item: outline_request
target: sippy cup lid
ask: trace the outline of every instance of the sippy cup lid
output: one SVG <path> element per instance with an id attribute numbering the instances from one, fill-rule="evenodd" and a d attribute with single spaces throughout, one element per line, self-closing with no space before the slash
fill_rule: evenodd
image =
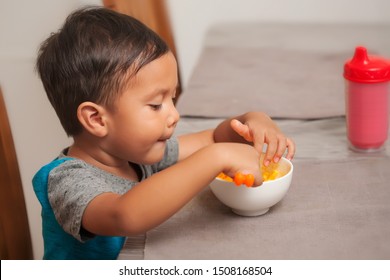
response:
<path id="1" fill-rule="evenodd" d="M 344 78 L 351 81 L 355 82 L 366 83 L 373 83 L 390 81 L 390 62 L 383 58 L 376 56 L 369 56 L 365 47 L 360 46 L 356 47 L 354 55 L 352 59 L 347 61 L 344 66 Z"/>

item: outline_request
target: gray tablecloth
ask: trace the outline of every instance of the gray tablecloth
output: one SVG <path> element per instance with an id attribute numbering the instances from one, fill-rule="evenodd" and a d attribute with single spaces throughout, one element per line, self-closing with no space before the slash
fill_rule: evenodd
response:
<path id="1" fill-rule="evenodd" d="M 145 259 L 390 259 L 390 143 L 383 152 L 368 154 L 355 153 L 349 149 L 345 135 L 345 122 L 344 117 L 312 121 L 284 120 L 278 121 L 279 126 L 296 140 L 297 148 L 292 185 L 286 197 L 263 216 L 248 218 L 235 215 L 231 210 L 219 202 L 208 187 L 172 218 L 146 235 Z M 184 119 L 178 129 L 180 133 L 214 126 L 219 120 Z"/>
<path id="2" fill-rule="evenodd" d="M 377 54 L 390 58 L 390 25 L 290 24 L 270 24 L 259 22 L 250 23 L 229 23 L 213 27 L 207 34 L 203 51 L 189 82 L 188 86 L 178 101 L 177 107 L 180 113 L 185 116 L 206 117 L 225 117 L 237 115 L 243 112 L 254 110 L 266 111 L 271 117 L 286 118 L 311 119 L 344 116 L 344 90 L 343 67 L 345 62 L 352 57 L 356 46 L 361 45 L 365 46 L 371 54 Z"/>
<path id="3" fill-rule="evenodd" d="M 388 170 L 384 166 L 390 166 L 390 158 L 372 159 L 366 160 L 317 162 L 313 161 L 302 161 L 295 163 L 294 180 L 287 196 L 264 216 L 254 217 L 241 217 L 234 214 L 217 200 L 208 188 L 188 204 L 185 208 L 164 224 L 147 234 L 145 253 L 145 259 L 321 259 L 390 259 L 390 207 L 389 203 L 390 197 Z"/>
<path id="4" fill-rule="evenodd" d="M 345 118 L 335 118 L 311 121 L 293 120 L 277 120 L 278 125 L 289 135 L 293 137 L 297 145 L 297 152 L 294 161 L 294 173 L 291 187 L 286 197 L 263 216 L 249 218 L 238 216 L 217 200 L 208 187 L 173 217 L 144 236 L 130 238 L 128 246 L 122 251 L 121 258 L 168 259 L 390 259 L 390 142 L 386 143 L 386 149 L 379 153 L 365 154 L 353 152 L 348 147 L 345 135 Z M 179 124 L 177 134 L 185 133 L 213 127 L 222 120 L 218 119 L 201 119 L 183 118 Z"/>

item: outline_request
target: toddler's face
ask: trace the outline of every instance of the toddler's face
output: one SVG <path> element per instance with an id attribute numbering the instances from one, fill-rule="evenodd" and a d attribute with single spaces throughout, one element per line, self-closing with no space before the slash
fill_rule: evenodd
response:
<path id="1" fill-rule="evenodd" d="M 174 56 L 170 52 L 144 66 L 130 82 L 130 86 L 121 96 L 117 101 L 115 110 L 108 115 L 109 131 L 107 137 L 108 148 L 112 155 L 125 160 L 137 163 L 150 164 L 155 163 L 161 160 L 164 154 L 167 139 L 171 137 L 179 119 L 179 115 L 174 105 L 173 100 L 175 96 L 178 83 L 177 66 Z"/>

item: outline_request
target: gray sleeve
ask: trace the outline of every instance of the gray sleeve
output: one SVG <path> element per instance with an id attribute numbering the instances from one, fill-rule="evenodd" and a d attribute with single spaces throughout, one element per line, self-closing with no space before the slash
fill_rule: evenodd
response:
<path id="1" fill-rule="evenodd" d="M 81 224 L 83 213 L 88 203 L 98 195 L 107 192 L 113 192 L 121 194 L 125 193 L 132 185 L 130 182 L 101 171 L 100 169 L 94 168 L 79 160 L 69 160 L 52 170 L 49 175 L 48 188 L 48 197 L 54 213 L 57 220 L 64 230 L 80 241 L 84 241 L 92 236 L 86 232 L 81 233 Z"/>
<path id="2" fill-rule="evenodd" d="M 49 175 L 48 186 L 48 197 L 55 216 L 58 222 L 66 232 L 70 234 L 78 240 L 84 241 L 92 236 L 86 232 L 81 232 L 81 223 L 84 211 L 87 206 L 97 195 L 108 192 L 123 194 L 138 182 L 131 182 L 103 171 L 95 167 L 91 166 L 80 160 L 75 159 L 67 161 L 52 170 Z M 153 172 L 157 172 L 166 168 L 176 163 L 178 159 L 178 140 L 173 137 L 168 140 L 164 156 L 162 161 L 152 166 Z"/>
<path id="3" fill-rule="evenodd" d="M 175 137 L 173 137 L 168 140 L 167 139 L 167 144 L 164 156 L 162 161 L 155 165 L 154 166 L 155 172 L 157 172 L 166 168 L 178 162 L 179 150 L 178 139 Z"/>

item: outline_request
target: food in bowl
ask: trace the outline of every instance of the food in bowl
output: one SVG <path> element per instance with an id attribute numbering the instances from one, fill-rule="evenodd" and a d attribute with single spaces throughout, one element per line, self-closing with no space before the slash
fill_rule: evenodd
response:
<path id="1" fill-rule="evenodd" d="M 234 179 L 222 173 L 217 176 L 210 184 L 210 188 L 214 194 L 222 203 L 231 208 L 234 213 L 244 216 L 257 216 L 262 215 L 268 212 L 270 208 L 282 200 L 285 196 L 291 184 L 293 171 L 293 166 L 290 160 L 283 157 L 278 163 L 273 163 L 266 167 L 262 166 L 263 179 L 264 181 L 262 185 L 250 187 L 238 186 L 234 183 Z"/>
<path id="2" fill-rule="evenodd" d="M 251 187 L 253 183 L 252 181 L 254 176 L 250 174 L 246 175 L 239 173 L 233 178 L 230 177 L 222 172 L 216 177 L 218 178 L 229 182 L 233 182 L 237 185 L 242 185 L 242 183 L 245 183 L 247 187 Z M 283 174 L 277 169 L 278 165 L 276 163 L 272 163 L 268 166 L 262 165 L 261 168 L 262 175 L 263 181 L 267 181 L 276 179 L 283 176 Z M 240 176 L 251 176 L 249 182 L 252 182 L 252 184 L 246 184 L 245 178 L 241 180 L 236 178 Z"/>

